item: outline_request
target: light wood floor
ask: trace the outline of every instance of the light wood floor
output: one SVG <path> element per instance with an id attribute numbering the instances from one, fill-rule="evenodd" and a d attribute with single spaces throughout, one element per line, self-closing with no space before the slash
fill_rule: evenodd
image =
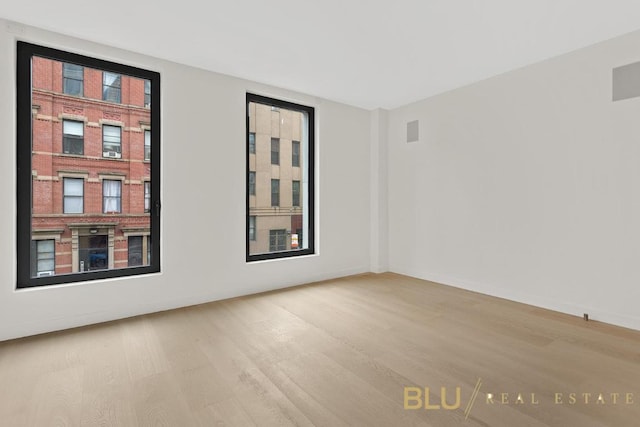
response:
<path id="1" fill-rule="evenodd" d="M 362 275 L 61 332 L 0 343 L 0 426 L 157 426 L 291 426 L 412 426 L 640 426 L 640 333 L 394 274 Z M 423 409 L 404 409 L 404 386 L 430 389 L 429 405 L 440 404 L 441 386 L 449 404 L 454 406 L 456 387 L 460 387 L 461 400 L 459 409 Z M 469 412 L 471 398 L 478 383 L 479 391 Z M 487 403 L 487 394 L 492 393 L 494 404 Z M 627 404 L 627 393 L 633 393 L 631 404 Z M 417 405 L 421 402 L 409 399 L 408 405 Z M 592 393 L 587 404 L 583 393 Z M 501 404 L 504 392 L 509 404 Z M 555 402 L 559 392 L 562 404 Z"/>

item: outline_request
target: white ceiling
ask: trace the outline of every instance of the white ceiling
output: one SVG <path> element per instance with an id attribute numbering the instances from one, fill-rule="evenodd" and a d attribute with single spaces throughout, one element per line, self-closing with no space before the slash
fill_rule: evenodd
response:
<path id="1" fill-rule="evenodd" d="M 640 29 L 640 0 L 348 0 L 238 0 L 234 1 L 202 0 L 112 0 L 103 2 L 84 0 L 14 0 L 0 8 L 0 17 L 109 45 L 366 108 L 393 108 L 532 63 Z"/>

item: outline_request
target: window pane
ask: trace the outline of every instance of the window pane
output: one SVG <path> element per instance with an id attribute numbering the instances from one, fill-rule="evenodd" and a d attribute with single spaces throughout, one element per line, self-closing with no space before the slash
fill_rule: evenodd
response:
<path id="1" fill-rule="evenodd" d="M 292 166 L 297 167 L 301 166 L 300 165 L 300 142 L 298 141 L 292 141 Z"/>
<path id="2" fill-rule="evenodd" d="M 247 94 L 247 136 L 249 143 L 247 163 L 249 178 L 247 183 L 248 227 L 247 234 L 248 244 L 247 261 L 297 255 L 313 253 L 313 155 L 312 151 L 313 133 L 313 108 L 255 95 Z"/>
<path id="3" fill-rule="evenodd" d="M 110 157 L 121 158 L 121 128 L 117 126 L 103 125 L 103 157 Z"/>
<path id="4" fill-rule="evenodd" d="M 272 138 L 271 141 L 271 164 L 278 165 L 280 162 L 280 140 L 276 138 Z"/>
<path id="5" fill-rule="evenodd" d="M 272 207 L 276 207 L 280 205 L 280 181 L 277 179 L 272 179 L 271 182 L 271 205 Z"/>
<path id="6" fill-rule="evenodd" d="M 150 160 L 151 140 L 151 135 L 150 131 L 146 130 L 145 129 L 144 136 L 144 160 Z"/>
<path id="7" fill-rule="evenodd" d="M 83 187 L 84 181 L 83 179 L 69 178 L 64 178 L 64 192 L 65 196 L 83 196 Z"/>
<path id="8" fill-rule="evenodd" d="M 64 122 L 63 120 L 63 130 L 64 134 L 79 136 L 83 136 L 83 123 L 81 122 L 65 120 Z"/>
<path id="9" fill-rule="evenodd" d="M 121 212 L 121 182 L 112 180 L 103 180 L 103 213 L 117 213 Z"/>
<path id="10" fill-rule="evenodd" d="M 144 211 L 146 212 L 150 212 L 150 182 L 145 182 L 144 185 Z"/>
<path id="11" fill-rule="evenodd" d="M 65 63 L 63 66 L 63 92 L 70 95 L 81 96 L 83 95 L 83 81 L 84 67 L 78 65 Z"/>
<path id="12" fill-rule="evenodd" d="M 160 77 L 158 73 L 17 41 L 17 48 L 17 189 L 17 272 L 19 288 L 75 282 L 160 271 L 159 232 L 159 212 L 150 212 L 150 206 L 160 199 L 160 170 L 156 159 L 150 159 L 151 148 L 158 149 L 159 141 L 150 134 L 159 133 L 160 117 L 157 105 L 160 101 Z M 131 256 L 131 263 L 145 268 L 127 269 Z M 36 121 L 32 115 L 36 105 L 40 113 Z M 151 88 L 157 98 L 151 102 Z M 133 237 L 129 254 L 129 237 Z M 148 105 L 143 108 L 143 96 Z"/>
<path id="13" fill-rule="evenodd" d="M 103 100 L 107 101 L 121 103 L 121 76 L 118 74 L 107 72 L 103 72 Z"/>
<path id="14" fill-rule="evenodd" d="M 63 178 L 63 213 L 72 214 L 83 213 L 83 206 L 84 180 L 75 178 Z"/>
<path id="15" fill-rule="evenodd" d="M 250 133 L 249 136 L 249 152 L 251 153 L 255 153 L 256 151 L 255 142 L 256 144 L 255 137 L 255 133 Z"/>

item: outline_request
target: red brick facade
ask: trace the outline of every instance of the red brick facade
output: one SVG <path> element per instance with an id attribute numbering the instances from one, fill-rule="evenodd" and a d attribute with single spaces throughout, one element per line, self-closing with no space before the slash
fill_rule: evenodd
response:
<path id="1" fill-rule="evenodd" d="M 145 158 L 145 131 L 150 132 L 150 110 L 145 105 L 145 81 L 122 75 L 120 79 L 120 103 L 103 101 L 103 71 L 85 68 L 81 72 L 83 93 L 70 95 L 63 93 L 63 63 L 56 61 L 35 57 L 32 64 L 32 151 L 32 184 L 33 198 L 32 240 L 55 240 L 55 275 L 91 269 L 128 267 L 130 260 L 129 245 L 133 241 L 136 246 L 133 265 L 148 264 L 147 253 L 150 218 L 145 209 L 145 184 L 150 182 L 150 163 Z M 66 154 L 63 149 L 63 129 L 65 120 L 82 129 L 82 153 Z M 82 188 L 80 198 L 74 192 L 73 213 L 65 213 L 65 179 L 74 179 Z M 119 212 L 114 208 L 105 213 L 103 186 L 117 185 L 112 182 L 120 182 L 120 201 L 108 201 L 107 206 L 120 206 Z M 120 153 L 104 150 L 111 145 L 103 145 L 103 129 L 120 130 Z M 32 274 L 43 273 L 39 267 Z M 109 194 L 117 200 L 117 193 Z M 33 260 L 34 269 L 39 264 Z"/>

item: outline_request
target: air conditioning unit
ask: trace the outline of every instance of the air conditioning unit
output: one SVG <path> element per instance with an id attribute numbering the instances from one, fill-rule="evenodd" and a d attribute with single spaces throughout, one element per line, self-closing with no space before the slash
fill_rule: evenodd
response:
<path id="1" fill-rule="evenodd" d="M 37 273 L 37 277 L 41 277 L 52 276 L 56 273 L 53 271 L 42 271 Z"/>
<path id="2" fill-rule="evenodd" d="M 106 151 L 104 152 L 103 153 L 103 157 L 116 158 L 121 158 L 121 153 L 114 151 Z"/>

